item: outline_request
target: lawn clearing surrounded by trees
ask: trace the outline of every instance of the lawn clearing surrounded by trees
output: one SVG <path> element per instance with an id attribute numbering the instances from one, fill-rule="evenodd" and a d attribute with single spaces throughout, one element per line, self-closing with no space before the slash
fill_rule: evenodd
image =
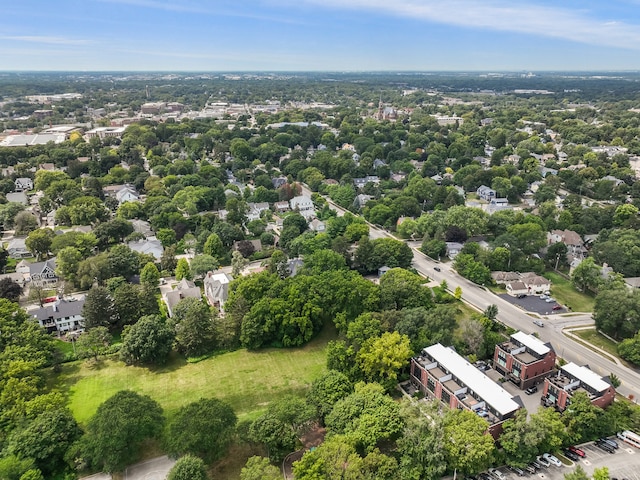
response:
<path id="1" fill-rule="evenodd" d="M 560 304 L 568 307 L 575 312 L 592 312 L 595 304 L 595 298 L 591 295 L 580 292 L 573 286 L 571 282 L 555 272 L 545 272 L 544 276 L 552 281 L 551 294 Z"/>
<path id="2" fill-rule="evenodd" d="M 126 365 L 119 361 L 104 359 L 95 364 L 86 360 L 64 365 L 55 385 L 69 396 L 69 406 L 78 422 L 86 424 L 101 403 L 119 391 L 129 389 L 141 394 L 149 395 L 161 405 L 167 416 L 171 416 L 179 407 L 203 398 L 215 397 L 230 403 L 240 420 L 255 418 L 270 402 L 289 394 L 304 395 L 310 383 L 326 370 L 326 344 L 337 336 L 333 327 L 326 327 L 320 335 L 304 347 L 283 349 L 266 349 L 252 352 L 242 349 L 212 357 L 197 363 L 188 363 L 182 358 L 172 359 L 166 366 L 153 369 Z"/>

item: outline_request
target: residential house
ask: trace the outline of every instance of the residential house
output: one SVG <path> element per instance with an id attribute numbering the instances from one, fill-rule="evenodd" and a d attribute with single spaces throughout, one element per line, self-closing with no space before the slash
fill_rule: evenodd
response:
<path id="1" fill-rule="evenodd" d="M 521 274 L 521 281 L 528 287 L 529 293 L 538 294 L 544 293 L 549 291 L 551 287 L 551 281 L 543 277 L 538 275 L 533 272 L 526 272 Z"/>
<path id="2" fill-rule="evenodd" d="M 169 317 L 172 317 L 176 305 L 182 300 L 186 298 L 195 298 L 200 300 L 202 296 L 201 290 L 191 281 L 183 278 L 176 286 L 173 290 L 169 291 L 163 295 L 163 299 L 167 307 Z"/>
<path id="3" fill-rule="evenodd" d="M 378 158 L 375 158 L 373 164 L 373 168 L 376 169 L 380 167 L 386 166 L 387 164 L 386 162 Z"/>
<path id="4" fill-rule="evenodd" d="M 506 289 L 507 293 L 511 296 L 525 295 L 531 293 L 531 292 L 525 283 L 519 280 L 515 281 L 512 281 L 506 284 Z"/>
<path id="5" fill-rule="evenodd" d="M 77 299 L 57 299 L 53 304 L 48 304 L 42 307 L 29 312 L 48 333 L 56 333 L 60 334 L 84 329 L 84 317 L 82 312 L 85 301 L 84 297 Z"/>
<path id="6" fill-rule="evenodd" d="M 364 194 L 357 194 L 354 200 L 354 205 L 358 208 L 362 208 L 365 206 L 367 202 L 373 199 L 373 196 Z"/>
<path id="7" fill-rule="evenodd" d="M 463 247 L 463 244 L 456 242 L 446 242 L 446 256 L 450 258 L 451 259 L 453 259 L 459 254 Z"/>
<path id="8" fill-rule="evenodd" d="M 277 213 L 282 213 L 286 212 L 290 210 L 290 206 L 288 201 L 280 201 L 274 203 L 274 207 Z"/>
<path id="9" fill-rule="evenodd" d="M 54 258 L 41 262 L 33 263 L 29 264 L 29 279 L 32 284 L 38 286 L 48 286 L 57 283 L 58 279 L 56 272 L 56 262 Z"/>
<path id="10" fill-rule="evenodd" d="M 406 178 L 406 174 L 402 173 L 392 173 L 390 176 L 390 180 L 391 180 L 397 183 L 404 181 Z"/>
<path id="11" fill-rule="evenodd" d="M 609 175 L 605 176 L 601 179 L 601 180 L 613 182 L 615 187 L 617 187 L 625 183 L 624 181 L 617 178 L 613 176 Z"/>
<path id="12" fill-rule="evenodd" d="M 234 243 L 231 249 L 240 251 L 239 245 L 243 243 L 250 243 L 253 250 L 253 252 L 258 252 L 262 250 L 262 245 L 261 240 L 257 239 L 255 240 L 243 240 L 234 242 Z"/>
<path id="13" fill-rule="evenodd" d="M 229 285 L 233 278 L 230 274 L 220 272 L 218 273 L 208 272 L 204 278 L 204 294 L 207 300 L 210 305 L 216 307 L 220 310 L 223 310 L 224 304 L 228 297 L 228 293 Z"/>
<path id="14" fill-rule="evenodd" d="M 615 400 L 615 389 L 609 381 L 595 373 L 586 366 L 580 366 L 572 362 L 565 365 L 561 366 L 557 374 L 550 375 L 545 380 L 541 401 L 542 404 L 548 407 L 552 406 L 560 411 L 564 411 L 570 404 L 570 399 L 574 393 L 580 391 L 586 393 L 592 404 L 602 408 L 609 406 Z"/>
<path id="15" fill-rule="evenodd" d="M 9 203 L 13 202 L 14 203 L 19 203 L 24 205 L 28 205 L 29 201 L 27 195 L 22 191 L 18 192 L 14 192 L 6 193 L 5 196 L 7 202 Z"/>
<path id="16" fill-rule="evenodd" d="M 520 279 L 520 275 L 516 272 L 495 271 L 491 273 L 491 275 L 494 281 L 498 284 L 506 284 L 512 282 L 518 281 Z"/>
<path id="17" fill-rule="evenodd" d="M 309 228 L 313 231 L 320 233 L 324 233 L 326 229 L 326 223 L 322 221 L 316 218 L 309 222 Z"/>
<path id="18" fill-rule="evenodd" d="M 133 219 L 129 221 L 133 226 L 134 232 L 139 233 L 143 235 L 148 238 L 154 236 L 154 233 L 151 226 L 149 222 L 142 220 L 137 219 Z"/>
<path id="19" fill-rule="evenodd" d="M 269 210 L 269 203 L 265 202 L 256 203 L 250 202 L 248 205 L 249 209 L 247 213 L 247 220 L 250 221 L 259 219 L 261 212 L 266 211 L 264 210 Z"/>
<path id="20" fill-rule="evenodd" d="M 288 260 L 287 263 L 287 271 L 289 272 L 289 276 L 292 277 L 296 276 L 303 267 L 304 263 L 303 259 L 298 257 L 299 258 L 293 258 Z"/>
<path id="21" fill-rule="evenodd" d="M 512 395 L 457 353 L 453 348 L 435 344 L 422 350 L 420 354 L 411 359 L 410 374 L 410 380 L 427 398 L 439 400 L 452 410 L 459 408 L 473 412 L 487 421 L 489 433 L 496 439 L 501 433 L 503 422 L 513 417 L 522 406 L 520 398 Z"/>
<path id="22" fill-rule="evenodd" d="M 379 177 L 375 175 L 367 175 L 366 177 L 354 178 L 353 181 L 354 185 L 356 189 L 360 189 L 364 188 L 367 183 L 371 183 L 375 185 L 379 185 L 380 181 Z"/>
<path id="23" fill-rule="evenodd" d="M 288 181 L 287 177 L 281 176 L 280 177 L 276 177 L 272 179 L 272 183 L 274 188 L 277 189 L 279 188 L 288 182 Z"/>
<path id="24" fill-rule="evenodd" d="M 150 236 L 145 239 L 141 239 L 136 241 L 132 241 L 127 244 L 130 249 L 138 253 L 152 255 L 156 260 L 160 260 L 164 251 L 162 244 L 156 237 Z"/>
<path id="25" fill-rule="evenodd" d="M 476 193 L 480 199 L 482 199 L 488 201 L 496 197 L 496 191 L 484 185 L 481 185 L 476 191 Z"/>
<path id="26" fill-rule="evenodd" d="M 581 237 L 577 232 L 570 230 L 553 230 L 547 234 L 547 240 L 549 245 L 561 242 L 567 246 L 567 259 L 569 263 L 576 259 L 584 259 L 587 253 L 587 250 Z"/>
<path id="27" fill-rule="evenodd" d="M 16 178 L 14 182 L 16 192 L 28 191 L 33 189 L 34 188 L 34 184 L 32 179 L 24 177 L 19 177 L 21 178 Z"/>
<path id="28" fill-rule="evenodd" d="M 16 259 L 26 258 L 33 257 L 32 253 L 27 249 L 25 241 L 27 237 L 15 237 L 8 242 L 7 250 L 9 257 Z"/>
<path id="29" fill-rule="evenodd" d="M 539 167 L 538 170 L 540 174 L 544 179 L 548 175 L 554 175 L 554 176 L 558 174 L 558 171 L 555 169 L 544 167 Z"/>
<path id="30" fill-rule="evenodd" d="M 315 208 L 313 202 L 311 198 L 305 195 L 301 195 L 292 198 L 289 202 L 291 210 L 297 210 L 301 213 L 306 212 L 314 212 Z"/>
<path id="31" fill-rule="evenodd" d="M 543 342 L 535 336 L 519 331 L 510 336 L 509 340 L 496 345 L 494 353 L 494 365 L 495 369 L 520 388 L 524 389 L 543 382 L 545 377 L 551 374 L 555 367 L 556 355 L 550 344 Z"/>
<path id="32" fill-rule="evenodd" d="M 104 187 L 103 191 L 106 197 L 112 197 L 116 199 L 120 205 L 128 201 L 139 201 L 140 197 L 134 186 L 129 184 L 125 184 L 123 185 L 112 185 Z"/>

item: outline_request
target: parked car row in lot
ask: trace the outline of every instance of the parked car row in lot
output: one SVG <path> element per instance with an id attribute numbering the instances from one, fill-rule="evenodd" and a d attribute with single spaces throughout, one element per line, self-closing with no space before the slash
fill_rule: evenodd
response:
<path id="1" fill-rule="evenodd" d="M 595 441 L 594 445 L 603 450 L 613 455 L 619 447 L 617 441 L 603 437 Z"/>

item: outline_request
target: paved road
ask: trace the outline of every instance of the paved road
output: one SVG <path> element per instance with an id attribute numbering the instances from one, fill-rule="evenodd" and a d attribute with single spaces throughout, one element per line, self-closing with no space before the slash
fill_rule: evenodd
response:
<path id="1" fill-rule="evenodd" d="M 538 327 L 531 322 L 535 319 L 522 310 L 481 287 L 465 279 L 452 270 L 450 265 L 437 262 L 422 254 L 414 248 L 413 266 L 420 273 L 439 283 L 445 279 L 451 292 L 460 286 L 463 292 L 462 299 L 481 311 L 493 303 L 499 308 L 497 319 L 510 327 L 529 333 L 537 332 L 542 341 L 550 342 L 557 354 L 569 362 L 574 362 L 580 365 L 587 365 L 602 377 L 614 373 L 623 383 L 616 391 L 627 397 L 632 393 L 636 399 L 640 397 L 640 376 L 638 372 L 610 360 L 565 336 L 562 332 L 565 327 L 593 324 L 591 313 L 582 314 L 576 313 L 564 316 L 543 317 L 544 327 Z M 390 233 L 369 224 L 371 238 L 393 237 Z M 325 197 L 331 207 L 343 216 L 344 210 Z M 310 196 L 311 192 L 303 186 L 303 193 Z M 436 266 L 440 267 L 440 272 L 433 270 Z"/>

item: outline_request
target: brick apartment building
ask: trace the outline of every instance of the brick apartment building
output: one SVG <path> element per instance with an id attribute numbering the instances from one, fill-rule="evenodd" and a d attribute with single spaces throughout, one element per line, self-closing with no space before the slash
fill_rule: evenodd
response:
<path id="1" fill-rule="evenodd" d="M 511 335 L 509 341 L 496 345 L 494 353 L 494 368 L 510 381 L 523 389 L 543 382 L 545 377 L 551 374 L 555 366 L 556 360 L 556 354 L 549 344 L 544 342 L 533 336 L 520 331 Z"/>
<path id="2" fill-rule="evenodd" d="M 558 372 L 546 378 L 545 381 L 541 402 L 544 406 L 553 407 L 560 411 L 564 411 L 570 404 L 571 396 L 576 392 L 581 391 L 587 394 L 592 404 L 604 408 L 610 405 L 615 399 L 615 390 L 612 385 L 587 367 L 578 365 L 572 362 L 562 366 Z"/>
<path id="3" fill-rule="evenodd" d="M 440 344 L 436 344 L 422 350 L 421 354 L 411 359 L 411 381 L 429 398 L 436 398 L 452 409 L 460 408 L 474 412 L 483 418 L 488 422 L 488 430 L 495 439 L 502 433 L 502 422 L 514 416 L 515 412 L 522 407 L 521 398 L 513 396 L 462 357 L 450 347 L 445 347 Z"/>

